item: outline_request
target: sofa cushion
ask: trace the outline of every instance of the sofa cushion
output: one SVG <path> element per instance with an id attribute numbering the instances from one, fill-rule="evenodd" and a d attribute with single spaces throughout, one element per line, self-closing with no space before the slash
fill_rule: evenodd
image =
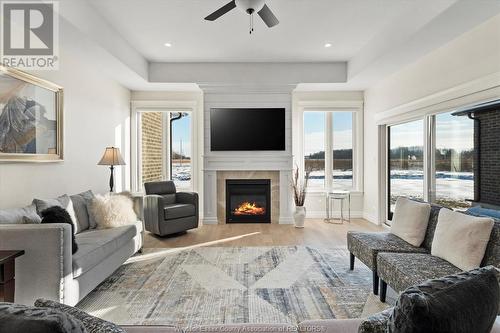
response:
<path id="1" fill-rule="evenodd" d="M 72 201 L 76 219 L 76 224 L 77 228 L 76 233 L 79 233 L 90 228 L 89 215 L 87 208 L 87 203 L 93 199 L 95 195 L 89 190 L 78 194 L 70 196 L 71 201 Z"/>
<path id="2" fill-rule="evenodd" d="M 448 209 L 441 209 L 432 245 L 431 254 L 446 260 L 463 270 L 468 270 L 478 268 L 482 262 L 488 242 L 489 241 L 494 222 L 491 218 L 476 217 L 457 212 L 454 212 Z"/>
<path id="3" fill-rule="evenodd" d="M 191 204 L 171 204 L 173 205 L 169 205 L 165 206 L 164 211 L 164 219 L 167 220 L 175 219 L 185 217 L 194 216 L 195 214 L 195 206 Z"/>
<path id="4" fill-rule="evenodd" d="M 126 331 L 113 323 L 104 320 L 90 315 L 85 312 L 73 307 L 59 303 L 54 301 L 42 299 L 37 299 L 34 306 L 47 308 L 56 310 L 66 314 L 70 315 L 80 321 L 84 326 L 87 333 L 127 333 Z"/>
<path id="5" fill-rule="evenodd" d="M 33 307 L 9 303 L 0 303 L 0 332 L 11 332 L 48 333 L 87 333 L 82 323 L 71 315 L 54 309 Z"/>
<path id="6" fill-rule="evenodd" d="M 388 332 L 396 333 L 443 332 L 466 333 L 470 332 L 489 333 L 496 319 L 499 307 L 500 293 L 497 277 L 498 271 L 492 266 L 486 267 L 434 280 L 430 280 L 416 286 L 410 287 L 401 294 L 396 303 L 388 322 Z"/>
<path id="7" fill-rule="evenodd" d="M 395 290 L 399 292 L 409 287 L 423 282 L 429 279 L 433 279 L 461 272 L 462 270 L 443 259 L 431 255 L 427 253 L 379 253 L 377 260 L 377 270 L 379 277 Z"/>
<path id="8" fill-rule="evenodd" d="M 78 252 L 74 254 L 72 258 L 73 278 L 76 278 L 88 271 L 98 264 L 103 260 L 123 246 L 142 231 L 142 222 L 135 223 L 137 224 L 120 227 L 100 230 L 94 229 L 88 230 L 76 235 L 76 241 L 79 247 Z"/>
<path id="9" fill-rule="evenodd" d="M 32 205 L 26 207 L 20 208 L 16 208 L 6 209 L 0 210 L 0 224 L 36 224 L 41 223 L 41 217 L 37 213 L 36 207 L 33 203 Z"/>
<path id="10" fill-rule="evenodd" d="M 376 271 L 377 267 L 377 255 L 381 252 L 409 252 L 424 253 L 427 249 L 420 247 L 416 247 L 410 244 L 393 234 L 385 232 L 380 233 L 376 232 L 371 233 L 365 232 L 348 231 L 347 237 L 348 249 L 352 253 L 361 261 L 371 269 Z"/>
<path id="11" fill-rule="evenodd" d="M 397 200 L 393 218 L 391 225 L 391 233 L 399 237 L 414 246 L 420 247 L 425 237 L 427 227 L 430 214 L 431 207 L 429 204 L 412 200 L 405 197 L 399 197 Z"/>

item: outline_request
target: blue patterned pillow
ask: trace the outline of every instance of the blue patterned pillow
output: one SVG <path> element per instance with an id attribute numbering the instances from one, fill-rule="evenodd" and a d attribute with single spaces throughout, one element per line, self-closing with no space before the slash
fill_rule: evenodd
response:
<path id="1" fill-rule="evenodd" d="M 39 299 L 35 301 L 35 306 L 55 309 L 68 314 L 80 320 L 88 333 L 126 333 L 126 331 L 116 325 L 112 323 L 90 315 L 74 307 L 69 306 L 53 301 L 43 299 Z"/>

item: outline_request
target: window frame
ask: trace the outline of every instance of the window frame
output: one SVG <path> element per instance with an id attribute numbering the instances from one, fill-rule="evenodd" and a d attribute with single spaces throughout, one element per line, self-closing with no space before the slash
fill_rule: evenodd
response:
<path id="1" fill-rule="evenodd" d="M 178 101 L 180 100 L 166 101 L 141 101 L 131 101 L 131 117 L 130 125 L 131 133 L 130 137 L 131 155 L 131 170 L 130 175 L 131 183 L 131 189 L 133 193 L 144 193 L 142 181 L 142 161 L 140 157 L 141 137 L 141 128 L 140 113 L 145 112 L 188 112 L 191 116 L 191 141 L 192 145 L 191 170 L 191 185 L 189 189 L 182 190 L 198 191 L 200 179 L 199 142 L 200 136 L 198 135 L 200 124 L 202 124 L 202 119 L 199 114 L 199 102 L 194 100 Z M 165 158 L 170 160 L 170 152 L 167 151 Z"/>
<path id="2" fill-rule="evenodd" d="M 352 126 L 353 164 L 353 183 L 352 188 L 348 190 L 352 193 L 363 193 L 363 101 L 354 100 L 352 101 L 302 101 L 298 102 L 298 111 L 296 117 L 296 130 L 297 136 L 294 140 L 297 149 L 294 150 L 295 160 L 296 166 L 299 166 L 299 175 L 303 180 L 305 175 L 304 168 L 305 164 L 304 151 L 304 112 L 321 112 L 330 113 L 332 118 L 334 112 L 351 112 L 353 117 Z M 331 189 L 326 185 L 333 182 L 332 174 L 333 160 L 330 161 L 327 157 L 327 153 L 332 147 L 333 130 L 331 121 L 325 120 L 325 186 L 321 187 L 310 187 L 307 191 L 313 193 L 323 193 Z"/>

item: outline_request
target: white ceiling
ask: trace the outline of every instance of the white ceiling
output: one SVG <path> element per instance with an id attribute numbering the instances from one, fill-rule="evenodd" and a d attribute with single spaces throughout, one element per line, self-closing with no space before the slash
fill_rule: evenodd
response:
<path id="1" fill-rule="evenodd" d="M 437 2 L 452 3 L 449 0 L 267 0 L 268 5 L 281 22 L 274 28 L 268 29 L 259 17 L 255 16 L 255 32 L 250 36 L 248 32 L 248 15 L 236 8 L 214 22 L 206 21 L 203 18 L 230 0 L 89 0 L 101 15 L 135 48 L 148 60 L 154 62 L 190 61 L 203 62 L 243 62 L 266 61 L 271 62 L 302 61 L 343 61 L 351 59 L 375 36 L 399 17 L 410 15 L 420 6 Z M 170 49 L 163 45 L 167 42 L 174 44 Z M 333 43 L 331 48 L 323 47 L 326 42 Z"/>
<path id="2" fill-rule="evenodd" d="M 66 0 L 60 2 L 60 16 L 117 60 L 123 69 L 109 71 L 123 84 L 133 90 L 164 90 L 178 83 L 200 84 L 203 79 L 193 65 L 185 74 L 185 63 L 197 62 L 207 71 L 214 66 L 213 62 L 236 63 L 242 68 L 249 70 L 245 63 L 262 63 L 260 70 L 276 62 L 286 63 L 291 68 L 296 68 L 294 64 L 308 62 L 328 68 L 343 63 L 347 71 L 345 82 L 322 80 L 317 71 L 297 82 L 300 89 L 363 90 L 382 79 L 419 59 L 500 13 L 500 0 L 267 0 L 268 5 L 280 20 L 280 24 L 270 29 L 256 16 L 254 34 L 248 35 L 248 16 L 236 8 L 212 23 L 203 18 L 231 0 Z M 241 81 L 241 73 L 225 70 L 219 84 L 228 85 Z M 326 42 L 333 44 L 331 48 L 323 47 Z M 172 47 L 164 47 L 165 42 L 172 43 Z M 155 71 L 160 67 L 166 70 Z M 152 81 L 151 70 L 155 75 Z"/>

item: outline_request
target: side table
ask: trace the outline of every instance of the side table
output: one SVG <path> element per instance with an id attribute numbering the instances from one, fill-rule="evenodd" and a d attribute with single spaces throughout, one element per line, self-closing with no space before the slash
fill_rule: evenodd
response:
<path id="1" fill-rule="evenodd" d="M 3 292 L 3 300 L 6 302 L 14 302 L 15 288 L 15 259 L 26 252 L 23 250 L 12 250 L 10 251 L 0 251 L 0 286 Z"/>

